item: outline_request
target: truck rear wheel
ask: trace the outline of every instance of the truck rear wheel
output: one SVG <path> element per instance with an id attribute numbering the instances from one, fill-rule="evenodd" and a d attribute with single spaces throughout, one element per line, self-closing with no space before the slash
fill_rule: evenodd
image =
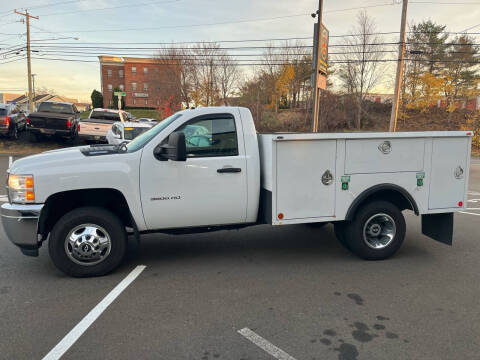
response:
<path id="1" fill-rule="evenodd" d="M 30 132 L 29 134 L 29 138 L 30 142 L 38 142 L 39 140 L 39 138 L 37 134 Z"/>
<path id="2" fill-rule="evenodd" d="M 363 259 L 372 260 L 381 260 L 386 259 L 394 255 L 401 246 L 404 240 L 406 229 L 405 220 L 401 211 L 394 205 L 386 201 L 374 201 L 363 206 L 355 215 L 353 221 L 345 224 L 345 239 L 347 247 L 354 253 Z"/>
<path id="3" fill-rule="evenodd" d="M 18 128 L 16 124 L 15 124 L 11 130 L 10 133 L 10 138 L 14 140 L 18 140 Z"/>
<path id="4" fill-rule="evenodd" d="M 49 238 L 49 254 L 56 267 L 66 274 L 75 277 L 101 276 L 113 271 L 122 261 L 126 253 L 127 241 L 127 236 L 124 225 L 116 215 L 102 208 L 96 207 L 84 207 L 73 210 L 65 215 L 54 225 Z"/>

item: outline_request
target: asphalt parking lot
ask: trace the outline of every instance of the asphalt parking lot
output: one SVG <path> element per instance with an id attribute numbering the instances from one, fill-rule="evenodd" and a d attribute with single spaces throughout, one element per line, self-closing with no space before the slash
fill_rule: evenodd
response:
<path id="1" fill-rule="evenodd" d="M 72 279 L 59 272 L 50 261 L 47 249 L 42 247 L 38 258 L 27 257 L 6 240 L 0 228 L 0 359 L 41 359 L 73 332 L 78 339 L 65 348 L 64 359 L 276 359 L 304 360 L 343 359 L 478 359 L 480 351 L 480 260 L 480 160 L 473 159 L 471 168 L 468 210 L 455 216 L 454 247 L 445 246 L 421 235 L 419 218 L 407 212 L 407 234 L 405 243 L 395 258 L 380 262 L 361 261 L 344 249 L 335 239 L 331 225 L 318 229 L 302 225 L 277 228 L 262 226 L 235 231 L 183 236 L 149 235 L 144 237 L 138 253 L 129 257 L 120 269 L 105 278 Z M 77 326 L 123 280 L 136 269 L 138 275 L 82 333 Z M 9 157 L 0 157 L 0 181 L 4 181 Z M 2 186 L 0 196 L 6 193 Z"/>

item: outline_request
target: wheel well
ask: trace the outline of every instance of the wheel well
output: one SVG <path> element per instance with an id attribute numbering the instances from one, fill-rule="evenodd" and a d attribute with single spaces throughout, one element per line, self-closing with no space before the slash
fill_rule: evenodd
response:
<path id="1" fill-rule="evenodd" d="M 347 212 L 346 220 L 352 220 L 354 215 L 359 207 L 366 203 L 368 203 L 377 200 L 383 200 L 391 202 L 401 210 L 412 210 L 417 215 L 419 215 L 418 206 L 413 198 L 406 190 L 399 186 L 391 184 L 381 184 L 366 190 L 355 199 Z"/>
<path id="2" fill-rule="evenodd" d="M 42 235 L 42 239 L 45 239 L 57 221 L 65 214 L 76 208 L 88 206 L 96 206 L 104 208 L 117 215 L 125 226 L 135 227 L 128 205 L 125 198 L 119 190 L 104 188 L 106 189 L 87 189 L 62 192 L 51 195 L 46 201 L 41 213 L 39 221 L 38 233 Z"/>

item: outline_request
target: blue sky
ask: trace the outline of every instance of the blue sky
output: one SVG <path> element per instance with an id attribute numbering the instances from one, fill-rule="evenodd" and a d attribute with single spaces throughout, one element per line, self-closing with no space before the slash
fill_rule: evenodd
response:
<path id="1" fill-rule="evenodd" d="M 227 0 L 139 0 L 135 2 L 124 0 L 82 0 L 74 2 L 67 0 L 60 4 L 61 0 L 20 0 L 13 2 L 0 0 L 2 20 L 0 24 L 0 47 L 6 47 L 24 42 L 26 37 L 17 35 L 25 32 L 25 25 L 21 23 L 5 24 L 20 19 L 18 15 L 4 13 L 13 6 L 20 8 L 31 8 L 31 14 L 40 16 L 40 20 L 32 20 L 32 39 L 44 39 L 64 37 L 80 37 L 78 41 L 67 39 L 48 42 L 74 42 L 79 45 L 85 42 L 154 42 L 203 41 L 296 37 L 311 36 L 314 21 L 308 14 L 317 9 L 318 1 L 310 0 L 245 0 L 241 1 Z M 55 89 L 58 94 L 88 100 L 92 89 L 100 87 L 99 63 L 85 63 L 32 60 L 32 70 L 36 75 L 36 85 Z M 393 0 L 359 0 L 341 1 L 325 0 L 324 22 L 330 30 L 331 35 L 347 34 L 354 22 L 359 9 L 346 9 L 364 6 L 383 5 L 366 9 L 369 15 L 375 18 L 379 32 L 399 31 L 401 5 Z M 436 0 L 423 2 L 419 0 L 409 4 L 408 19 L 410 23 L 428 19 L 447 25 L 448 31 L 461 31 L 480 22 L 480 1 L 468 1 Z M 26 70 L 26 60 L 0 65 L 0 92 L 23 92 L 27 89 Z M 204 26 L 191 25 L 287 16 L 304 15 L 273 20 Z M 387 75 L 382 86 L 387 89 L 393 76 Z M 126 6 L 116 9 L 97 10 L 115 6 Z M 124 31 L 101 31 L 117 29 L 131 29 Z M 159 28 L 154 30 L 132 30 L 148 28 Z M 471 31 L 480 31 L 480 26 Z M 54 3 L 58 5 L 41 7 Z M 21 91 L 4 91 L 17 89 Z"/>

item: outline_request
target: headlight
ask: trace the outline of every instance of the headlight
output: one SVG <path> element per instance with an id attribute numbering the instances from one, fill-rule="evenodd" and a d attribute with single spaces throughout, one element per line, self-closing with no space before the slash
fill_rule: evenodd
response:
<path id="1" fill-rule="evenodd" d="M 9 174 L 8 179 L 8 193 L 9 199 L 11 203 L 31 203 L 35 202 L 34 181 L 33 175 L 19 175 Z"/>

